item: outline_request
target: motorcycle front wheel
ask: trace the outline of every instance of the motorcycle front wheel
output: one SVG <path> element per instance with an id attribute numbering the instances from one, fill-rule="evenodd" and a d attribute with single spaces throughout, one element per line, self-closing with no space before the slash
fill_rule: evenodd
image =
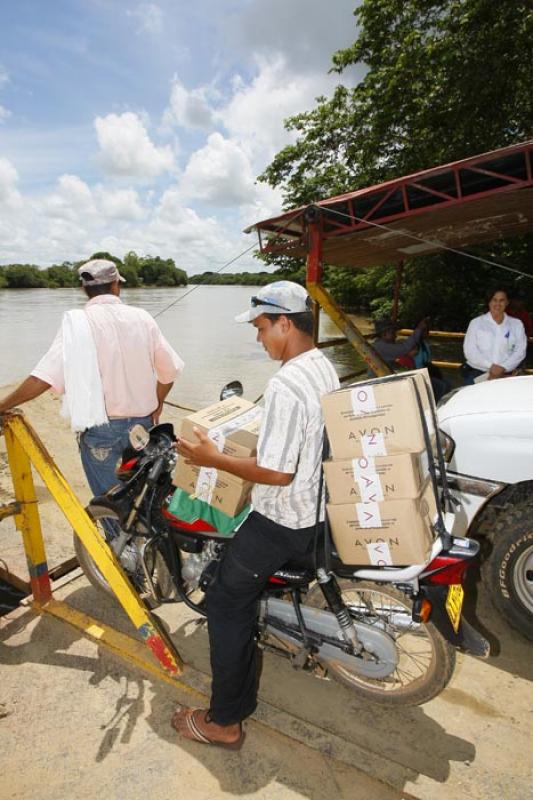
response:
<path id="1" fill-rule="evenodd" d="M 398 662 L 393 672 L 383 679 L 372 679 L 346 667 L 345 663 L 329 661 L 326 666 L 331 676 L 360 695 L 376 703 L 386 705 L 417 705 L 427 702 L 438 695 L 445 688 L 452 676 L 455 666 L 455 649 L 448 643 L 431 623 L 415 623 L 412 619 L 412 601 L 405 595 L 391 586 L 345 580 L 338 580 L 342 597 L 353 619 L 387 632 L 395 642 Z M 319 585 L 314 585 L 307 596 L 306 605 L 326 609 L 327 605 Z"/>
<path id="2" fill-rule="evenodd" d="M 142 568 L 140 554 L 133 538 L 126 546 L 118 557 L 122 567 L 131 583 L 140 594 L 144 594 L 150 591 Z M 113 542 L 120 533 L 120 524 L 118 512 L 110 507 L 93 505 L 89 505 L 86 510 L 96 526 L 99 533 L 113 549 Z M 73 539 L 75 552 L 82 570 L 89 581 L 93 586 L 109 595 L 114 596 L 114 592 L 77 535 L 75 533 Z M 170 574 L 160 553 L 157 550 L 148 567 L 155 587 L 160 597 L 169 597 L 173 595 L 173 588 Z"/>

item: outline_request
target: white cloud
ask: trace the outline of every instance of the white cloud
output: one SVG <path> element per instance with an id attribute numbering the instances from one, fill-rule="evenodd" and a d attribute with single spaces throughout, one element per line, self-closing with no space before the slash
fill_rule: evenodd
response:
<path id="1" fill-rule="evenodd" d="M 166 126 L 176 124 L 183 127 L 200 128 L 207 128 L 213 123 L 213 111 L 210 101 L 211 91 L 206 87 L 199 87 L 189 92 L 176 77 L 172 85 L 169 107 L 165 113 L 163 121 Z"/>
<path id="2" fill-rule="evenodd" d="M 113 113 L 103 117 L 97 117 L 94 123 L 100 148 L 100 162 L 104 170 L 111 175 L 146 181 L 151 181 L 161 174 L 172 169 L 174 165 L 174 159 L 172 151 L 169 146 L 158 147 L 152 142 L 143 123 L 138 114 L 127 112 L 119 115 Z"/>
<path id="3" fill-rule="evenodd" d="M 331 56 L 336 50 L 350 46 L 356 38 L 357 32 L 356 21 L 353 15 L 356 6 L 361 5 L 361 0 L 335 0 L 330 5 L 321 0 L 271 0 L 267 3 L 253 0 L 224 16 L 221 31 L 228 49 L 234 49 L 243 55 L 251 52 L 270 58 L 282 54 L 293 72 L 300 74 L 310 71 L 324 75 L 331 65 Z"/>
<path id="4" fill-rule="evenodd" d="M 140 203 L 138 194 L 134 189 L 112 190 L 100 186 L 97 192 L 99 205 L 104 216 L 112 219 L 123 220 L 139 220 L 143 217 L 144 213 Z"/>
<path id="5" fill-rule="evenodd" d="M 4 205 L 7 208 L 17 208 L 21 202 L 21 197 L 17 187 L 18 179 L 18 174 L 16 169 L 8 159 L 0 157 L 0 205 Z"/>
<path id="6" fill-rule="evenodd" d="M 56 190 L 42 200 L 41 207 L 46 216 L 56 219 L 75 221 L 79 215 L 92 215 L 95 211 L 92 193 L 88 185 L 76 175 L 65 174 L 58 179 Z"/>
<path id="7" fill-rule="evenodd" d="M 0 87 L 1 87 L 6 83 L 9 81 L 9 75 L 6 70 L 2 67 L 0 65 Z"/>
<path id="8" fill-rule="evenodd" d="M 291 73 L 284 59 L 280 55 L 271 60 L 261 59 L 257 62 L 258 71 L 256 76 L 248 86 L 242 80 L 233 82 L 236 89 L 230 101 L 225 108 L 219 111 L 219 118 L 232 137 L 238 139 L 261 170 L 265 167 L 277 151 L 290 142 L 291 137 L 284 127 L 283 121 L 288 117 L 312 107 L 316 96 L 331 89 L 332 79 L 312 73 L 305 74 Z"/>
<path id="9" fill-rule="evenodd" d="M 5 107 L 1 105 L 0 106 L 0 123 L 4 122 L 7 119 L 11 116 L 11 111 Z"/>
<path id="10" fill-rule="evenodd" d="M 219 133 L 214 133 L 209 136 L 206 145 L 193 153 L 185 169 L 181 183 L 181 189 L 185 197 L 202 200 L 217 206 L 230 206 L 248 201 L 253 190 L 254 178 L 248 158 L 238 143 L 230 139 L 225 138 Z"/>
<path id="11" fill-rule="evenodd" d="M 127 15 L 138 20 L 138 24 L 137 33 L 147 33 L 154 36 L 163 33 L 163 11 L 156 3 L 141 3 L 135 9 L 126 11 Z"/>

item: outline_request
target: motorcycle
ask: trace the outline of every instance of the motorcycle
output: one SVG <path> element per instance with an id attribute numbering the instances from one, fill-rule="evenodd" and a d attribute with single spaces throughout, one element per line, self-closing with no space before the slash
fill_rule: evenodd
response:
<path id="1" fill-rule="evenodd" d="M 318 535 L 324 526 L 317 526 L 317 538 L 313 550 L 297 563 L 289 563 L 270 577 L 258 605 L 257 640 L 260 648 L 288 659 L 295 669 L 305 670 L 321 678 L 331 677 L 373 702 L 388 705 L 419 705 L 432 699 L 446 687 L 454 672 L 457 648 L 481 657 L 488 656 L 489 644 L 462 616 L 465 573 L 480 550 L 476 540 L 452 538 L 443 528 L 436 537 L 428 564 L 397 568 L 372 568 L 343 564 L 331 543 L 326 526 L 325 536 Z M 118 484 L 105 495 L 93 498 L 87 509 L 102 536 L 107 540 L 135 588 L 153 604 L 181 602 L 205 617 L 205 593 L 231 539 L 200 519 L 190 524 L 173 516 L 166 507 L 174 491 L 172 475 L 177 459 L 173 426 L 165 422 L 148 430 L 136 425 L 117 469 Z M 77 536 L 73 536 L 75 548 L 82 571 L 94 586 L 111 594 L 111 589 Z M 237 381 L 224 389 L 221 398 L 243 391 Z"/>

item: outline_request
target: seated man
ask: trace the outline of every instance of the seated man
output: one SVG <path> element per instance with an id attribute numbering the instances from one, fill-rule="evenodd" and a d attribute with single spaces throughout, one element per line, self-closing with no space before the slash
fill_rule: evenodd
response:
<path id="1" fill-rule="evenodd" d="M 257 704 L 257 646 L 254 638 L 258 600 L 271 574 L 291 559 L 304 555 L 313 544 L 318 502 L 324 519 L 323 499 L 318 496 L 321 467 L 324 425 L 320 402 L 321 396 L 338 388 L 339 382 L 333 367 L 313 342 L 313 316 L 310 297 L 300 285 L 280 280 L 261 288 L 251 300 L 251 308 L 236 318 L 238 322 L 250 322 L 257 330 L 257 339 L 272 359 L 280 361 L 282 366 L 266 387 L 263 419 L 259 435 L 256 458 L 231 457 L 220 452 L 207 436 L 198 431 L 196 443 L 179 440 L 178 452 L 192 464 L 224 470 L 254 483 L 251 513 L 233 538 L 206 595 L 206 601 L 212 668 L 212 692 L 209 710 L 177 708 L 171 723 L 183 737 L 236 750 L 243 742 L 242 721 L 254 712 Z"/>
<path id="2" fill-rule="evenodd" d="M 429 374 L 436 402 L 451 389 L 449 382 L 440 375 L 436 374 L 436 370 L 427 358 L 430 354 L 429 346 L 423 341 L 428 332 L 428 318 L 423 318 L 417 325 L 411 335 L 400 342 L 396 342 L 397 329 L 401 326 L 389 319 L 382 319 L 375 322 L 376 339 L 373 344 L 374 348 L 392 371 L 398 371 L 398 368 L 418 369 L 426 366 Z"/>

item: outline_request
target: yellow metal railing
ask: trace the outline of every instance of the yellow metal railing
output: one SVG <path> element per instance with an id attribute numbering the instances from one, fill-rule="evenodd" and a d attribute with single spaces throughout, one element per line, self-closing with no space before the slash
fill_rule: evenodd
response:
<path id="1" fill-rule="evenodd" d="M 316 341 L 316 346 L 321 349 L 350 343 L 370 366 L 372 361 L 364 354 L 368 352 L 369 345 L 367 341 L 375 338 L 373 333 L 361 333 L 345 313 L 341 311 L 333 299 L 324 290 L 320 293 L 312 290 L 308 284 L 309 292 L 338 327 L 346 332 L 346 336 L 333 338 L 323 341 Z M 431 330 L 429 339 L 454 340 L 464 340 L 465 332 L 452 332 Z M 458 370 L 463 362 L 438 360 L 433 359 L 432 364 L 437 367 Z M 413 333 L 413 329 L 404 328 L 397 331 L 400 336 L 407 336 Z M 525 368 L 520 371 L 526 374 L 533 374 L 533 369 Z M 360 374 L 364 374 L 365 370 L 344 377 L 350 378 Z M 528 343 L 533 345 L 533 337 L 529 337 Z M 376 374 L 386 374 L 378 371 L 372 367 Z M 357 331 L 357 336 L 353 335 L 353 330 Z"/>
<path id="2" fill-rule="evenodd" d="M 167 675 L 176 676 L 182 672 L 183 663 L 173 644 L 154 616 L 132 587 L 114 554 L 102 537 L 36 433 L 19 410 L 0 416 L 0 433 L 4 434 L 6 440 L 8 460 L 14 486 L 15 502 L 0 506 L 0 519 L 13 515 L 17 529 L 21 532 L 27 561 L 34 604 L 37 610 L 50 613 L 65 620 L 96 640 L 102 641 L 120 654 L 153 671 L 155 665 L 144 662 L 134 641 L 130 640 L 127 654 L 125 648 L 126 637 L 53 598 L 32 472 L 32 466 L 39 474 L 49 491 L 112 589 L 132 623 Z"/>

